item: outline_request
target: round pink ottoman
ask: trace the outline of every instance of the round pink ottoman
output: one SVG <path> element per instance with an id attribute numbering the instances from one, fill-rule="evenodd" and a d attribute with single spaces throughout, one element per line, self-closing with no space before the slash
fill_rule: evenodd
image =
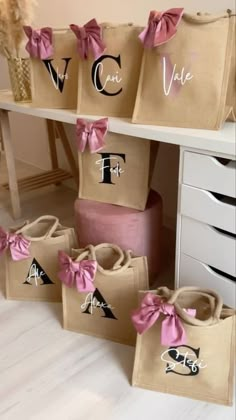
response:
<path id="1" fill-rule="evenodd" d="M 140 211 L 119 206 L 81 199 L 77 199 L 75 203 L 75 214 L 76 228 L 79 244 L 82 248 L 90 244 L 96 245 L 103 242 L 118 244 L 123 250 L 131 249 L 135 256 L 147 256 L 148 260 L 150 278 L 151 282 L 160 269 L 161 234 L 162 220 L 162 200 L 160 195 L 151 189 L 145 211 Z"/>

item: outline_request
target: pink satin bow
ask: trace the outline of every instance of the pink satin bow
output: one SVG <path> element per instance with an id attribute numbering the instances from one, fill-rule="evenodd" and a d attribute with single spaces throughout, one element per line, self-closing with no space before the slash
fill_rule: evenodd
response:
<path id="1" fill-rule="evenodd" d="M 161 335 L 161 344 L 164 346 L 176 346 L 186 344 L 187 339 L 185 331 L 183 326 L 181 320 L 177 314 L 174 306 L 165 302 L 159 297 L 151 293 L 147 293 L 141 303 L 141 307 L 133 312 L 132 319 L 134 325 L 138 333 L 141 334 L 147 330 L 151 328 L 158 319 L 161 313 L 166 317 L 162 322 Z M 187 309 L 186 312 L 191 316 L 196 316 L 196 311 L 192 309 Z"/>
<path id="2" fill-rule="evenodd" d="M 79 54 L 82 59 L 88 59 L 89 53 L 90 52 L 92 53 L 95 59 L 99 58 L 103 53 L 106 47 L 102 40 L 102 33 L 101 26 L 98 25 L 96 19 L 92 19 L 87 23 L 84 26 L 80 27 L 74 24 L 70 25 L 71 30 L 74 32 L 78 40 L 78 50 Z"/>
<path id="3" fill-rule="evenodd" d="M 75 284 L 78 291 L 81 292 L 91 292 L 95 291 L 95 286 L 94 288 L 93 282 L 95 278 L 97 267 L 97 262 L 93 260 L 85 260 L 78 262 L 73 261 L 65 252 L 59 250 L 58 257 L 60 269 L 58 275 L 60 279 L 66 286 L 71 288 Z"/>
<path id="4" fill-rule="evenodd" d="M 165 43 L 172 39 L 175 35 L 177 31 L 177 28 L 180 22 L 183 15 L 184 9 L 182 8 L 173 8 L 163 12 L 151 11 L 149 17 L 148 26 L 144 30 L 139 36 L 139 38 L 142 42 L 146 48 L 151 48 L 156 47 Z"/>
<path id="5" fill-rule="evenodd" d="M 11 249 L 10 250 L 11 256 L 14 261 L 19 261 L 28 258 L 30 255 L 29 249 L 30 243 L 30 241 L 25 238 L 20 234 L 9 233 L 0 227 L 0 257 L 7 248 Z"/>
<path id="6" fill-rule="evenodd" d="M 52 56 L 53 56 L 53 47 L 52 42 L 53 32 L 51 28 L 47 27 L 37 30 L 33 30 L 32 27 L 28 26 L 24 26 L 23 28 L 29 40 L 28 41 L 26 45 L 26 49 L 29 53 L 31 57 L 38 58 L 42 60 L 47 59 Z"/>
<path id="7" fill-rule="evenodd" d="M 103 118 L 92 123 L 86 121 L 82 119 L 77 119 L 76 130 L 76 138 L 78 150 L 83 153 L 85 149 L 88 142 L 90 151 L 89 152 L 94 153 L 102 149 L 105 145 L 104 138 L 107 132 L 108 128 L 108 118 Z"/>

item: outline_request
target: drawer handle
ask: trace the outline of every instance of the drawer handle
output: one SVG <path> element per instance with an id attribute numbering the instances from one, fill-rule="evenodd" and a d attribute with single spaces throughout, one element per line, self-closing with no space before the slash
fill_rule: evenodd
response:
<path id="1" fill-rule="evenodd" d="M 213 156 L 215 160 L 217 160 L 221 165 L 226 166 L 232 161 L 229 159 L 217 157 Z"/>
<path id="2" fill-rule="evenodd" d="M 213 196 L 212 197 L 220 203 L 225 205 L 229 205 L 235 207 L 236 207 L 236 198 L 230 197 L 217 193 L 211 192 L 213 191 L 208 191 L 209 194 Z"/>
<path id="3" fill-rule="evenodd" d="M 231 275 L 224 272 L 211 266 L 207 265 L 206 265 L 208 268 L 217 274 L 223 277 L 235 282 L 236 281 L 236 277 L 232 276 Z"/>
<path id="4" fill-rule="evenodd" d="M 213 226 L 209 226 L 211 229 L 215 231 L 228 237 L 232 237 L 232 238 L 236 239 L 236 234 L 229 232 L 217 227 Z"/>

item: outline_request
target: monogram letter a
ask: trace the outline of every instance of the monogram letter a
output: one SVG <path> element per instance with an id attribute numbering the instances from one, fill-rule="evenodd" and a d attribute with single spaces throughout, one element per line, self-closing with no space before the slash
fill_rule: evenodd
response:
<path id="1" fill-rule="evenodd" d="M 87 306 L 83 312 L 83 313 L 90 314 L 90 316 L 92 312 L 91 307 L 92 306 L 94 301 L 97 302 L 98 302 L 100 308 L 104 313 L 103 317 L 112 319 L 117 320 L 117 319 L 114 315 L 111 309 L 98 289 L 96 289 L 93 294 L 91 292 L 91 298 L 90 302 L 87 303 Z M 86 303 L 81 306 L 84 310 L 84 308 L 86 305 Z"/>

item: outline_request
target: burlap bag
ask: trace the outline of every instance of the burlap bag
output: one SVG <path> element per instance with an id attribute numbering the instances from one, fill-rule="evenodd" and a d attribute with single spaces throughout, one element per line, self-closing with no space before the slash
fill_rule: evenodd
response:
<path id="1" fill-rule="evenodd" d="M 150 189 L 151 180 L 158 149 L 158 143 L 129 136 L 108 132 L 105 139 L 105 147 L 97 153 L 91 153 L 88 147 L 83 152 L 79 152 L 79 198 L 119 205 L 140 210 L 145 209 L 148 196 Z"/>
<path id="2" fill-rule="evenodd" d="M 233 51 L 231 63 L 231 67 L 229 81 L 227 96 L 227 106 L 229 106 L 233 105 L 232 111 L 229 113 L 228 121 L 236 122 L 236 17 L 235 15 L 230 17 L 231 20 L 233 20 L 235 29 L 235 35 L 233 43 Z"/>
<path id="3" fill-rule="evenodd" d="M 61 301 L 61 283 L 57 275 L 57 257 L 59 249 L 67 252 L 76 245 L 76 241 L 74 229 L 61 226 L 58 219 L 53 216 L 43 216 L 30 223 L 25 224 L 22 228 L 10 233 L 7 240 L 6 252 L 4 254 L 5 258 L 6 288 L 6 295 L 7 299 L 43 301 Z M 13 260 L 11 248 L 16 243 L 15 256 L 20 246 L 22 254 L 22 245 L 17 246 L 17 238 L 21 238 L 25 241 L 29 241 L 29 256 L 23 259 L 20 255 L 18 260 Z M 4 242 L 3 231 L 0 231 L 0 243 Z"/>
<path id="4" fill-rule="evenodd" d="M 140 317 L 139 310 L 134 313 L 132 317 L 137 330 L 141 330 L 137 338 L 132 385 L 156 391 L 178 395 L 219 404 L 232 405 L 234 369 L 235 341 L 235 310 L 222 308 L 222 300 L 214 291 L 191 287 L 184 287 L 173 292 L 165 288 L 150 292 L 148 305 L 143 300 L 142 311 L 146 311 L 145 315 Z M 153 323 L 142 333 L 148 314 L 152 317 Z M 150 314 L 150 304 L 154 296 L 163 299 L 161 304 L 156 301 Z M 182 337 L 178 343 L 181 333 L 179 323 L 181 323 L 186 335 L 185 343 Z M 196 314 L 188 314 L 189 308 L 196 309 Z M 143 299 L 147 292 L 140 292 L 140 299 Z"/>
<path id="5" fill-rule="evenodd" d="M 96 60 L 91 57 L 87 60 L 79 59 L 78 105 L 77 112 L 86 115 L 100 115 L 118 117 L 131 117 L 133 112 L 137 89 L 143 49 L 138 37 L 141 27 L 137 27 L 130 24 L 114 25 L 106 23 L 102 25 L 102 38 L 106 48 L 104 54 Z"/>
<path id="6" fill-rule="evenodd" d="M 74 36 L 70 29 L 66 29 L 62 30 L 53 30 L 53 40 L 54 56 L 46 60 L 41 60 L 37 58 L 31 58 L 32 98 L 32 105 L 36 107 L 70 109 L 76 109 L 77 105 L 78 66 L 78 57 L 76 49 L 76 41 Z"/>
<path id="7" fill-rule="evenodd" d="M 229 78 L 234 36 L 234 24 L 228 13 L 216 16 L 207 14 L 184 14 L 178 26 L 176 35 L 166 43 L 153 48 L 145 48 L 141 69 L 138 92 L 132 120 L 134 123 L 153 124 L 164 126 L 183 127 L 218 130 L 232 111 L 232 103 L 226 103 L 227 90 L 229 83 Z"/>
<path id="8" fill-rule="evenodd" d="M 130 318 L 132 309 L 138 303 L 138 291 L 142 286 L 148 287 L 148 273 L 146 257 L 132 257 L 130 251 L 123 252 L 118 246 L 107 244 L 101 244 L 94 247 L 90 245 L 86 248 L 82 250 L 73 251 L 73 261 L 78 262 L 89 260 L 97 261 L 97 269 L 93 284 L 96 291 L 83 293 L 78 291 L 75 286 L 69 288 L 63 284 L 63 312 L 64 328 L 73 331 L 103 338 L 122 343 L 131 345 L 135 344 L 136 335 Z"/>

